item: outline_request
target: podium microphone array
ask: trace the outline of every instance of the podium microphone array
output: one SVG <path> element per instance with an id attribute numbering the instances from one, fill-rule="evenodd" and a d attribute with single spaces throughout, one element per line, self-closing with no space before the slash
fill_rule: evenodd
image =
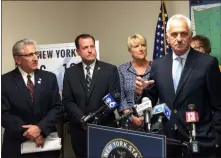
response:
<path id="1" fill-rule="evenodd" d="M 168 120 L 170 120 L 171 115 L 171 111 L 167 105 L 165 103 L 157 105 L 153 108 L 152 109 L 152 104 L 150 99 L 148 97 L 144 97 L 141 102 L 140 104 L 136 104 L 132 107 L 132 111 L 123 115 L 122 117 L 126 120 L 128 120 L 128 119 L 132 114 L 137 117 L 144 117 L 144 131 L 148 133 L 150 132 L 159 134 L 163 133 L 163 123 Z M 121 120 L 123 118 L 119 118 L 118 121 L 119 119 Z M 125 120 L 125 124 L 127 123 Z"/>

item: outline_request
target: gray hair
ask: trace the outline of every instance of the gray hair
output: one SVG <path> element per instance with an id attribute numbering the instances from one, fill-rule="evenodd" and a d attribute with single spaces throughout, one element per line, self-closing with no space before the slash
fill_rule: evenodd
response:
<path id="1" fill-rule="evenodd" d="M 17 41 L 14 45 L 12 49 L 13 55 L 14 56 L 18 55 L 22 53 L 23 53 L 23 49 L 25 45 L 34 45 L 36 47 L 37 44 L 36 41 L 26 38 L 24 39 L 23 39 L 19 41 Z"/>
<path id="2" fill-rule="evenodd" d="M 167 33 L 170 29 L 171 24 L 174 20 L 181 19 L 185 20 L 187 24 L 189 31 L 189 33 L 192 33 L 192 27 L 190 19 L 185 16 L 181 14 L 177 14 L 175 15 L 174 15 L 169 19 L 167 23 L 166 31 Z"/>

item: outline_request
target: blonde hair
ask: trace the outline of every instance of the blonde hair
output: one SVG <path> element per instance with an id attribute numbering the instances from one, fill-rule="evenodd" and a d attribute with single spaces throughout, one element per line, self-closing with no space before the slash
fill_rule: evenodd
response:
<path id="1" fill-rule="evenodd" d="M 130 36 L 129 35 L 127 44 L 128 50 L 129 52 L 130 50 L 133 45 L 132 43 L 140 43 L 144 42 L 144 43 L 147 47 L 147 42 L 145 37 L 139 34 L 135 34 L 135 35 Z"/>

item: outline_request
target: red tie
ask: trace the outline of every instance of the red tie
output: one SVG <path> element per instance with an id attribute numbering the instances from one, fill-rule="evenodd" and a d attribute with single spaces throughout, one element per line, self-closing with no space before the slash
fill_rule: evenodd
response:
<path id="1" fill-rule="evenodd" d="M 31 101 L 33 104 L 34 100 L 34 87 L 33 83 L 31 79 L 31 75 L 27 75 L 28 80 L 27 83 L 27 88 L 29 92 L 29 94 L 31 98 Z"/>

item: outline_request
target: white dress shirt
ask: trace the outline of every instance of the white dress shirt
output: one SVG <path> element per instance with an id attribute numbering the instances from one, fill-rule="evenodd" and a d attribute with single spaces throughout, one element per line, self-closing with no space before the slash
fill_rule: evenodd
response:
<path id="1" fill-rule="evenodd" d="M 173 57 L 172 72 L 172 76 L 175 76 L 177 67 L 179 63 L 179 61 L 175 59 L 178 57 L 173 51 Z M 190 48 L 186 51 L 188 52 L 186 52 L 182 55 L 180 56 L 182 59 L 182 63 L 184 69 L 184 67 L 187 59 L 188 53 L 189 55 Z"/>
<path id="2" fill-rule="evenodd" d="M 27 76 L 28 75 L 25 71 L 23 71 L 18 65 L 18 68 L 22 76 L 26 86 L 27 86 L 28 79 Z M 33 82 L 33 86 L 35 84 L 34 73 L 35 72 L 33 72 L 29 74 L 31 77 L 31 81 Z"/>
<path id="3" fill-rule="evenodd" d="M 86 67 L 89 66 L 90 66 L 90 71 L 89 69 L 90 73 L 91 77 L 90 75 L 91 79 L 92 79 L 94 69 L 96 61 L 95 59 L 93 62 L 94 63 L 92 63 L 89 65 L 85 64 L 82 60 L 83 66 L 83 70 L 85 75 L 85 79 L 86 77 L 87 72 Z"/>

